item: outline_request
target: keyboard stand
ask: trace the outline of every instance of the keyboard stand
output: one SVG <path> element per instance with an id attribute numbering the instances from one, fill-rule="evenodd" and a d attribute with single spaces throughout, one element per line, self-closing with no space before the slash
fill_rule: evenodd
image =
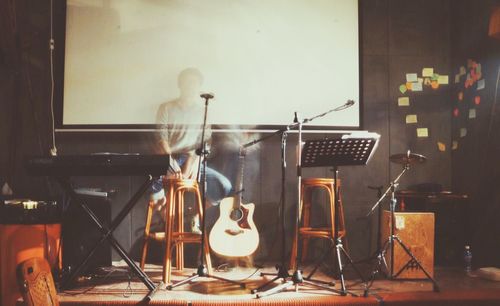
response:
<path id="1" fill-rule="evenodd" d="M 149 290 L 149 293 L 144 297 L 144 301 L 150 301 L 158 289 L 162 287 L 162 283 L 155 285 L 147 275 L 130 257 L 125 250 L 114 237 L 113 233 L 119 225 L 130 212 L 142 196 L 150 187 L 154 179 L 151 175 L 148 175 L 145 181 L 111 223 L 108 229 L 88 206 L 82 201 L 81 196 L 76 193 L 70 182 L 70 177 L 55 177 L 60 185 L 73 201 L 82 208 L 88 217 L 93 221 L 100 231 L 102 235 L 99 241 L 97 241 L 84 258 L 67 276 L 63 278 L 61 285 L 61 289 L 67 289 L 73 281 L 81 272 L 100 245 L 106 240 L 117 252 L 127 264 L 130 268 L 139 278 Z"/>

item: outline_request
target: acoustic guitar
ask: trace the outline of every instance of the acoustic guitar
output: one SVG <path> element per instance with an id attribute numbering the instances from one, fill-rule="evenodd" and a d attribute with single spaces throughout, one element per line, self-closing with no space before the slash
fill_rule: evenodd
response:
<path id="1" fill-rule="evenodd" d="M 255 207 L 254 203 L 242 204 L 242 198 L 243 174 L 245 153 L 244 150 L 240 150 L 239 159 L 239 169 L 237 179 L 236 187 L 237 192 L 235 196 L 225 198 L 219 203 L 220 215 L 209 234 L 209 243 L 213 251 L 219 255 L 229 257 L 244 257 L 253 254 L 256 250 L 259 244 L 259 233 L 253 221 L 253 216 Z"/>

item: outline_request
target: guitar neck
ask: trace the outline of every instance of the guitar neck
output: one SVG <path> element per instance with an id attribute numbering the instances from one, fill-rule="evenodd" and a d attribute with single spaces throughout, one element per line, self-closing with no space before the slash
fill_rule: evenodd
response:
<path id="1" fill-rule="evenodd" d="M 244 164 L 244 160 L 245 156 L 240 152 L 239 157 L 239 165 L 237 177 L 236 179 L 235 190 L 238 194 L 236 195 L 235 200 L 233 206 L 234 209 L 239 209 L 242 201 L 243 178 Z"/>

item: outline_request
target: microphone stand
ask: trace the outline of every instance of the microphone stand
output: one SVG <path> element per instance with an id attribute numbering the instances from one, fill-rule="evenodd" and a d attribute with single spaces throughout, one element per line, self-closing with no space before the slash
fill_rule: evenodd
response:
<path id="1" fill-rule="evenodd" d="M 200 256 L 199 260 L 200 264 L 197 268 L 197 272 L 191 276 L 177 283 L 169 285 L 165 289 L 170 290 L 183 285 L 201 277 L 216 279 L 237 285 L 245 289 L 245 284 L 211 274 L 209 272 L 206 265 L 204 253 L 206 234 L 206 227 L 205 223 L 206 217 L 206 182 L 207 157 L 209 154 L 209 150 L 205 141 L 205 136 L 207 117 L 209 99 L 215 97 L 211 94 L 202 94 L 201 97 L 205 99 L 205 104 L 203 124 L 200 148 L 195 151 L 200 157 L 198 168 L 197 179 L 202 189 L 202 206 L 201 227 Z M 203 162 L 200 162 L 202 158 Z"/>
<path id="2" fill-rule="evenodd" d="M 353 105 L 355 101 L 349 100 L 344 104 L 313 117 L 299 120 L 295 111 L 294 123 L 291 124 L 270 134 L 243 145 L 242 148 L 247 148 L 253 145 L 268 139 L 276 135 L 281 134 L 281 169 L 282 173 L 281 180 L 281 226 L 282 230 L 281 245 L 281 262 L 276 265 L 277 273 L 260 273 L 261 276 L 273 275 L 274 276 L 271 280 L 251 291 L 258 298 L 267 296 L 281 292 L 294 285 L 297 292 L 299 284 L 306 284 L 321 289 L 337 293 L 341 293 L 327 285 L 319 284 L 314 281 L 304 279 L 301 270 L 299 270 L 298 259 L 297 260 L 296 268 L 291 275 L 289 274 L 286 261 L 285 246 L 286 239 L 285 216 L 284 212 L 286 207 L 285 203 L 286 187 L 285 181 L 286 165 L 286 140 L 289 130 L 298 128 L 298 143 L 299 147 L 297 159 L 298 193 L 298 202 L 296 208 L 296 213 L 294 235 L 297 239 L 300 220 L 301 170 L 301 156 L 302 134 L 302 128 L 303 124 L 310 122 L 317 118 L 322 117 L 332 112 L 343 110 Z M 265 291 L 261 291 L 279 279 L 283 280 L 281 284 Z"/>

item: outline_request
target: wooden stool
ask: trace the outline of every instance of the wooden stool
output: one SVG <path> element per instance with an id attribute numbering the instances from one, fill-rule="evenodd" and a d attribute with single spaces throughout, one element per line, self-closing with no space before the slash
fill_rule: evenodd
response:
<path id="1" fill-rule="evenodd" d="M 201 234 L 190 232 L 184 232 L 184 197 L 186 192 L 191 192 L 195 194 L 196 207 L 200 220 L 203 216 L 203 208 L 202 200 L 197 181 L 190 179 L 173 179 L 167 178 L 163 181 L 166 192 L 165 227 L 165 232 L 150 232 L 151 223 L 153 212 L 154 201 L 149 202 L 144 233 L 144 243 L 140 265 L 141 269 L 144 269 L 147 253 L 148 245 L 150 240 L 161 241 L 166 241 L 163 267 L 163 282 L 166 284 L 170 283 L 171 277 L 171 265 L 172 247 L 176 245 L 176 268 L 182 271 L 184 268 L 184 243 L 201 243 Z M 203 250 L 208 271 L 210 273 L 212 272 L 209 248 L 207 238 L 205 238 Z"/>
<path id="2" fill-rule="evenodd" d="M 334 239 L 335 221 L 335 202 L 334 179 L 330 178 L 306 178 L 301 180 L 301 194 L 300 209 L 302 217 L 301 219 L 302 223 L 298 230 L 298 242 L 294 237 L 290 260 L 290 270 L 296 270 L 296 259 L 298 255 L 298 244 L 301 239 L 302 241 L 302 251 L 300 260 L 303 261 L 306 259 L 309 240 L 311 238 L 322 238 L 332 240 Z M 312 196 L 314 189 L 325 189 L 328 195 L 328 203 L 330 211 L 330 226 L 326 227 L 314 228 L 310 226 L 311 207 L 312 201 Z M 340 179 L 337 186 L 339 189 L 339 236 L 345 239 L 346 232 L 344 220 L 343 207 L 340 192 Z"/>

